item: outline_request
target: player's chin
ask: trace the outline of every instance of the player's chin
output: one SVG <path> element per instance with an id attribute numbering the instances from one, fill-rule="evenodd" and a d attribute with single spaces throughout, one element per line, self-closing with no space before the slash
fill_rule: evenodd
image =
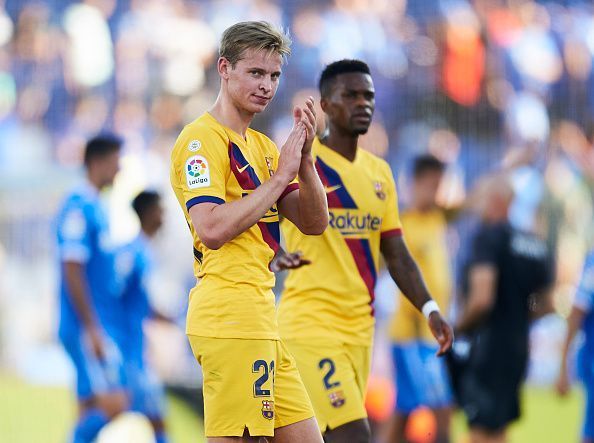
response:
<path id="1" fill-rule="evenodd" d="M 249 111 L 248 112 L 256 114 L 262 112 L 267 108 L 268 104 L 268 103 L 265 104 L 251 103 L 245 108 Z"/>
<path id="2" fill-rule="evenodd" d="M 369 126 L 367 125 L 365 126 L 357 126 L 353 127 L 353 134 L 358 136 L 363 135 L 367 133 L 369 129 Z"/>
<path id="3" fill-rule="evenodd" d="M 250 112 L 256 113 L 263 112 L 267 107 L 271 100 L 272 99 L 266 99 L 266 100 L 256 97 L 250 97 L 250 99 L 246 107 Z"/>

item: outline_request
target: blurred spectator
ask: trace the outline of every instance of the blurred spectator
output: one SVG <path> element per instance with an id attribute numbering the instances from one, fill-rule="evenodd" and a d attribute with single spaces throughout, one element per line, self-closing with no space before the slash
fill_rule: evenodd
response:
<path id="1" fill-rule="evenodd" d="M 156 443 L 167 443 L 164 421 L 164 392 L 151 367 L 147 362 L 144 329 L 145 320 L 164 318 L 152 309 L 148 284 L 154 263 L 151 242 L 163 224 L 163 211 L 159 194 L 153 191 L 143 191 L 134 198 L 132 205 L 140 221 L 141 231 L 133 241 L 118 250 L 116 257 L 116 271 L 123 289 L 121 297 L 124 313 L 122 328 L 125 332 L 120 337 L 119 345 L 123 356 L 126 376 L 126 387 L 130 396 L 131 410 L 143 414 L 149 419 L 154 431 Z"/>
<path id="2" fill-rule="evenodd" d="M 91 443 L 103 427 L 113 418 L 126 409 L 128 400 L 124 390 L 124 370 L 121 355 L 117 346 L 125 332 L 115 265 L 115 250 L 110 240 L 107 219 L 100 197 L 100 191 L 112 184 L 118 169 L 121 141 L 114 136 L 106 135 L 93 138 L 86 145 L 84 159 L 87 175 L 85 181 L 68 195 L 57 216 L 57 234 L 60 276 L 60 315 L 59 336 L 77 372 L 76 392 L 79 405 L 79 416 L 74 429 L 72 439 L 73 443 Z"/>
<path id="3" fill-rule="evenodd" d="M 511 227 L 508 220 L 509 207 L 513 198 L 513 190 L 505 176 L 491 176 L 484 181 L 479 211 L 481 223 L 473 241 L 472 252 L 465 271 L 464 292 L 467 300 L 456 323 L 456 330 L 470 338 L 470 347 L 468 359 L 462 372 L 453 372 L 459 405 L 464 411 L 469 424 L 472 443 L 506 442 L 506 427 L 520 416 L 519 394 L 528 359 L 528 336 L 530 296 L 545 292 L 552 281 L 548 253 L 545 243 L 532 234 L 521 232 Z"/>
<path id="4" fill-rule="evenodd" d="M 579 352 L 578 371 L 583 383 L 586 399 L 586 406 L 584 412 L 582 438 L 584 443 L 590 443 L 594 441 L 594 316 L 593 312 L 594 302 L 594 252 L 591 251 L 587 257 L 571 312 L 568 318 L 568 328 L 564 344 L 560 372 L 556 385 L 559 395 L 567 395 L 570 385 L 569 358 L 572 343 L 580 329 L 584 334 L 584 339 Z"/>
<path id="5" fill-rule="evenodd" d="M 395 369 L 396 401 L 389 441 L 395 443 L 404 442 L 409 416 L 417 409 L 424 406 L 432 409 L 435 416 L 437 428 L 435 443 L 449 443 L 452 394 L 444 360 L 437 357 L 438 346 L 423 316 L 409 302 L 402 300 L 399 308 L 392 320 L 390 331 L 392 342 L 392 352 Z M 448 312 L 449 302 L 452 286 L 446 235 L 447 227 L 446 211 L 437 205 L 437 195 L 446 165 L 433 156 L 423 155 L 415 158 L 413 169 L 410 206 L 401 216 L 405 240 L 412 256 L 418 265 L 428 289 L 443 311 Z"/>

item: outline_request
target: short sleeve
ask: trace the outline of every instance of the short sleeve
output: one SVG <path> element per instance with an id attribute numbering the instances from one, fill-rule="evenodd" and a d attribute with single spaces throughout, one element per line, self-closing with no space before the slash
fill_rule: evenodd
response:
<path id="1" fill-rule="evenodd" d="M 491 264 L 495 266 L 499 265 L 499 259 L 502 248 L 504 244 L 504 231 L 497 226 L 482 226 L 477 233 L 472 244 L 472 251 L 471 262 L 473 265 L 484 264 Z"/>
<path id="2" fill-rule="evenodd" d="M 388 238 L 393 236 L 402 235 L 402 226 L 399 214 L 398 203 L 398 197 L 395 182 L 389 167 L 384 182 L 375 182 L 374 184 L 376 193 L 379 198 L 386 198 L 386 210 L 383 217 L 381 227 L 381 239 Z"/>
<path id="3" fill-rule="evenodd" d="M 229 169 L 228 142 L 214 131 L 206 128 L 194 128 L 186 127 L 177 140 L 172 157 L 172 180 L 176 181 L 181 190 L 188 212 L 192 206 L 201 203 L 208 202 L 220 204 L 225 203 L 226 183 Z"/>
<path id="4" fill-rule="evenodd" d="M 587 313 L 591 311 L 594 303 L 594 256 L 591 255 L 587 260 L 580 279 L 574 301 L 574 306 Z"/>
<path id="5" fill-rule="evenodd" d="M 86 263 L 91 255 L 90 224 L 85 215 L 84 209 L 79 206 L 68 206 L 64 211 L 58 221 L 57 232 L 58 230 L 58 243 L 59 253 L 61 261 L 70 261 L 80 263 Z"/>

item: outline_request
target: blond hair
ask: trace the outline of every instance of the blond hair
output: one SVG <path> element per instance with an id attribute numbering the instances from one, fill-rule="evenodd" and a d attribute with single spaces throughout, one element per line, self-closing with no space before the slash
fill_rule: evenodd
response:
<path id="1" fill-rule="evenodd" d="M 227 59 L 233 67 L 242 58 L 246 50 L 266 50 L 280 54 L 285 59 L 290 55 L 291 51 L 290 47 L 291 41 L 288 35 L 282 29 L 278 29 L 266 21 L 249 21 L 235 24 L 225 30 L 222 36 L 219 51 L 219 56 Z"/>

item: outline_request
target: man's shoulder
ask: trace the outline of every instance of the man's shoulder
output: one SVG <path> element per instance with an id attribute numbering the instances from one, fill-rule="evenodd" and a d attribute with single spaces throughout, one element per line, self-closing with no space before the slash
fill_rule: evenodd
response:
<path id="1" fill-rule="evenodd" d="M 502 223 L 492 224 L 494 223 L 482 223 L 477 226 L 473 239 L 473 247 L 476 259 L 476 254 L 481 257 L 486 254 L 487 255 L 494 259 L 494 257 L 507 254 L 509 250 L 509 240 L 511 236 L 511 228 L 508 224 Z"/>
<path id="2" fill-rule="evenodd" d="M 91 199 L 78 189 L 74 189 L 64 199 L 58 211 L 55 221 L 55 227 L 60 241 L 64 241 L 67 239 L 73 239 L 80 240 L 84 235 L 90 225 L 92 226 L 96 224 L 95 218 L 94 203 Z"/>
<path id="3" fill-rule="evenodd" d="M 174 150 L 174 153 L 187 150 L 190 153 L 194 153 L 199 155 L 201 150 L 207 150 L 211 151 L 218 146 L 226 148 L 225 140 L 229 137 L 227 137 L 223 128 L 212 118 L 205 113 L 184 127 L 178 136 Z"/>
<path id="4" fill-rule="evenodd" d="M 96 204 L 95 200 L 87 191 L 83 186 L 77 186 L 68 193 L 64 198 L 60 206 L 59 214 L 67 214 L 73 211 L 79 211 L 87 215 L 89 210 L 93 208 Z"/>
<path id="5" fill-rule="evenodd" d="M 122 275 L 127 275 L 131 273 L 133 269 L 136 269 L 143 266 L 147 259 L 147 253 L 145 241 L 139 235 L 132 240 L 119 246 L 115 251 L 116 261 L 116 266 Z"/>
<path id="6" fill-rule="evenodd" d="M 385 177 L 393 177 L 393 173 L 391 167 L 387 161 L 379 156 L 362 148 L 358 148 L 361 159 L 367 167 L 371 168 L 381 174 Z"/>

